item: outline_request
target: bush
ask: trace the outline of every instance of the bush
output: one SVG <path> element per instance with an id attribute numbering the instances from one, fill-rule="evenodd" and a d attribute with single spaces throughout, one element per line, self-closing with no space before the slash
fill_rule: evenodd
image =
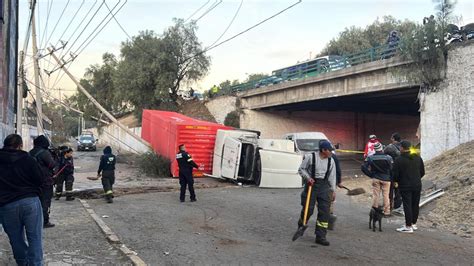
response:
<path id="1" fill-rule="evenodd" d="M 240 128 L 240 116 L 238 111 L 233 111 L 228 114 L 227 115 L 224 121 L 224 125 L 236 128 Z"/>
<path id="2" fill-rule="evenodd" d="M 141 172 L 147 175 L 154 177 L 167 177 L 171 176 L 170 169 L 171 163 L 169 159 L 157 154 L 153 152 L 148 152 L 143 154 L 138 157 L 137 163 L 139 167 Z"/>

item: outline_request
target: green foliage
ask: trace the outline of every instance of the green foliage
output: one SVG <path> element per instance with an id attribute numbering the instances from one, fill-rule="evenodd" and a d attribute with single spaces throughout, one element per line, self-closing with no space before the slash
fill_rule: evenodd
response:
<path id="1" fill-rule="evenodd" d="M 137 159 L 137 163 L 141 172 L 147 175 L 154 177 L 167 177 L 171 176 L 170 168 L 171 164 L 170 160 L 164 157 L 153 152 L 149 152 L 141 155 Z"/>
<path id="2" fill-rule="evenodd" d="M 345 55 L 350 54 L 381 45 L 385 44 L 390 31 L 394 30 L 398 31 L 400 36 L 410 35 L 416 25 L 414 22 L 406 20 L 402 21 L 398 20 L 391 16 L 384 16 L 381 20 L 377 19 L 371 24 L 364 28 L 354 26 L 347 28 L 336 37 L 329 42 L 318 56 L 330 55 Z"/>
<path id="3" fill-rule="evenodd" d="M 204 51 L 196 35 L 197 27 L 195 23 L 185 23 L 180 19 L 174 19 L 174 25 L 168 28 L 160 36 L 152 31 L 143 31 L 133 38 L 122 43 L 119 60 L 114 55 L 107 53 L 103 55 L 103 65 L 93 65 L 88 68 L 84 77 L 80 82 L 92 95 L 102 105 L 108 110 L 117 115 L 132 111 L 138 116 L 144 108 L 156 109 L 177 110 L 178 91 L 184 86 L 201 79 L 208 71 L 210 64 L 210 58 L 204 54 Z M 79 109 L 84 110 L 87 116 L 98 116 L 98 111 L 82 93 L 75 94 L 71 99 Z"/>
<path id="4" fill-rule="evenodd" d="M 414 61 L 404 72 L 410 81 L 418 84 L 422 84 L 422 87 L 427 90 L 435 91 L 440 81 L 444 78 L 445 74 L 448 49 L 445 43 L 445 37 L 448 32 L 448 25 L 455 20 L 452 14 L 454 7 L 454 1 L 439 0 L 436 5 L 437 12 L 436 16 L 431 16 L 424 19 L 423 25 L 418 25 L 413 32 L 412 36 L 402 39 L 403 46 L 402 53 L 405 59 Z"/>
<path id="5" fill-rule="evenodd" d="M 224 125 L 236 128 L 240 128 L 240 116 L 238 111 L 233 111 L 228 114 L 227 115 L 224 121 Z"/>

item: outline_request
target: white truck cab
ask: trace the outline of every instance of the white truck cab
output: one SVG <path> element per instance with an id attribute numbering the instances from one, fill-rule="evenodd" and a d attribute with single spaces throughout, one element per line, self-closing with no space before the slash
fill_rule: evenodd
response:
<path id="1" fill-rule="evenodd" d="M 302 188 L 302 180 L 298 173 L 298 169 L 301 161 L 302 156 L 294 152 L 293 142 L 289 140 L 279 139 L 260 139 L 260 133 L 255 131 L 233 130 L 217 130 L 213 160 L 213 167 L 212 176 L 237 181 L 247 181 L 254 182 L 257 186 L 267 188 Z"/>

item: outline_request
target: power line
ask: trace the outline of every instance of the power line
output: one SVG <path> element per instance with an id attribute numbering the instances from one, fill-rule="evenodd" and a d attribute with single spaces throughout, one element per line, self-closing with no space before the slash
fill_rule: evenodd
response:
<path id="1" fill-rule="evenodd" d="M 200 7 L 194 12 L 184 21 L 185 23 L 197 13 L 203 8 L 211 1 L 209 0 L 207 2 Z"/>
<path id="2" fill-rule="evenodd" d="M 77 10 L 74 14 L 67 26 L 61 35 L 58 39 L 58 40 L 55 45 L 56 46 L 58 45 L 62 38 L 69 28 L 70 26 L 77 16 L 77 15 L 82 8 L 85 2 L 85 0 L 83 0 L 81 4 Z"/>
<path id="3" fill-rule="evenodd" d="M 47 47 L 45 46 L 48 46 L 48 44 L 52 37 L 57 27 L 57 26 L 61 20 L 64 14 L 64 13 L 68 6 L 70 2 L 70 0 L 68 0 L 65 6 L 62 11 L 60 16 L 58 20 L 53 28 L 52 32 L 51 32 L 49 37 L 46 42 L 44 47 L 43 48 L 43 49 Z"/>
<path id="4" fill-rule="evenodd" d="M 223 41 L 219 42 L 219 43 L 209 47 L 185 60 L 185 61 L 190 60 L 200 55 L 220 46 L 232 40 L 245 33 L 274 18 L 292 8 L 302 2 L 302 0 L 297 0 L 299 1 L 295 3 L 282 10 L 271 16 L 246 29 Z"/>
<path id="5" fill-rule="evenodd" d="M 74 60 L 76 58 L 83 52 L 105 27 L 109 24 L 111 20 L 115 18 L 115 16 L 125 5 L 128 1 L 129 0 L 125 0 L 125 1 L 118 9 L 114 14 L 113 11 L 115 8 L 120 2 L 120 1 L 114 6 L 112 10 L 106 5 L 104 0 L 104 3 L 109 10 L 109 14 L 105 17 L 107 18 L 110 14 L 111 16 L 109 19 L 102 27 L 89 41 L 80 51 L 76 50 L 75 53 L 75 57 L 74 55 L 73 61 L 69 62 L 72 63 L 67 67 L 70 67 Z M 65 72 L 59 76 L 53 85 L 53 87 L 57 85 L 56 84 L 60 82 L 60 80 L 64 77 L 65 73 Z M 81 47 L 77 48 L 80 49 Z M 66 63 L 65 66 L 67 65 Z"/>
<path id="6" fill-rule="evenodd" d="M 93 4 L 87 12 L 86 14 L 81 21 L 77 26 L 73 32 L 65 43 L 66 46 L 74 36 L 80 27 L 81 27 L 85 20 L 89 15 L 90 14 L 97 3 L 98 0 L 95 0 L 94 4 Z M 65 49 L 63 49 L 59 55 L 59 56 L 61 59 L 65 52 Z M 58 79 L 57 77 L 54 83 L 55 85 Z M 55 64 L 54 67 L 58 66 L 58 64 Z M 92 20 L 92 17 L 91 18 Z"/>
<path id="7" fill-rule="evenodd" d="M 40 47 L 43 47 L 43 42 L 45 39 L 47 35 L 47 31 L 49 20 L 50 15 L 52 7 L 53 0 L 51 0 L 51 2 L 48 0 L 47 5 L 47 14 L 46 23 L 43 31 L 43 35 L 40 42 Z"/>
<path id="8" fill-rule="evenodd" d="M 93 20 L 94 18 L 102 7 L 104 5 L 105 1 L 106 0 L 104 0 L 97 10 L 95 12 L 92 17 L 91 17 L 89 21 L 74 41 L 72 45 L 68 48 L 67 52 L 65 52 L 65 54 L 69 53 L 82 34 L 83 34 L 89 25 Z"/>
<path id="9" fill-rule="evenodd" d="M 230 22 L 227 27 L 221 35 L 210 45 L 207 47 L 211 47 L 217 43 L 226 33 L 231 26 L 238 15 L 240 11 L 243 4 L 243 0 L 241 0 L 241 2 L 238 8 Z"/>
<path id="10" fill-rule="evenodd" d="M 83 46 L 83 45 L 87 43 L 86 48 L 90 43 L 89 39 L 92 41 L 103 29 L 109 23 L 112 18 L 109 19 L 104 25 L 97 33 L 98 34 L 94 35 L 96 32 L 102 25 L 107 19 L 112 12 L 116 7 L 120 4 L 121 0 L 119 0 L 112 9 L 102 20 L 97 26 L 90 34 L 81 44 L 76 50 L 74 53 L 77 57 L 78 53 L 78 52 Z M 126 0 L 122 6 L 120 7 L 118 11 L 126 4 L 127 0 Z M 92 38 L 92 39 L 89 38 L 93 37 Z M 105 0 L 104 3 L 105 5 Z"/>
<path id="11" fill-rule="evenodd" d="M 216 8 L 216 7 L 222 3 L 222 0 L 218 0 L 218 3 L 217 0 L 216 1 L 216 4 L 212 5 L 206 12 L 201 15 L 198 19 L 194 20 L 194 22 L 198 22 L 199 20 L 205 16 L 211 11 Z"/>

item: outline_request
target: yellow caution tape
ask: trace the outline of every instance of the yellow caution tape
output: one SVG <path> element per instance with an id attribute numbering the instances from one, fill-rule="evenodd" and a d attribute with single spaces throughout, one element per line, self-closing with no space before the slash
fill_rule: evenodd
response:
<path id="1" fill-rule="evenodd" d="M 337 152 L 350 153 L 364 154 L 364 152 L 362 151 L 348 150 L 336 149 Z"/>

